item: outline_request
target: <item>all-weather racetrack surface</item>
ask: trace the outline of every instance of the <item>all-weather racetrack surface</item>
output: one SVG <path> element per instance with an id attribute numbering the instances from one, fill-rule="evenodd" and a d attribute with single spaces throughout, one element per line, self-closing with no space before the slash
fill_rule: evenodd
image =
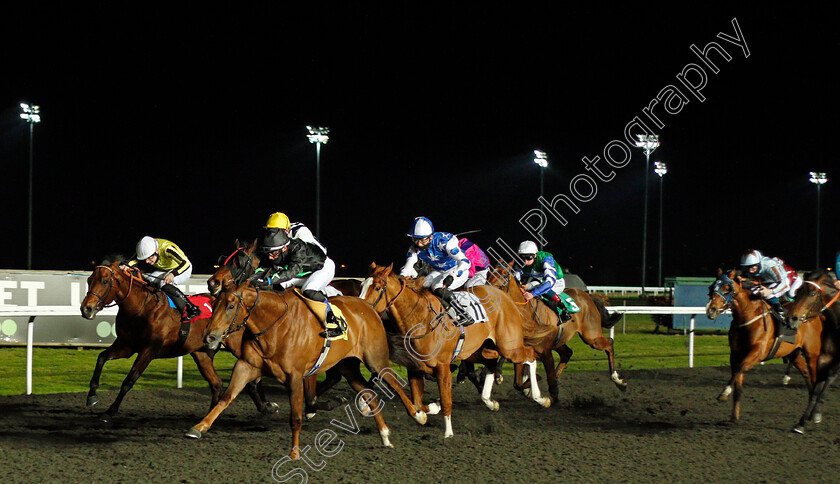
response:
<path id="1" fill-rule="evenodd" d="M 330 429 L 336 437 L 321 449 L 332 456 L 326 457 L 312 447 L 307 454 L 310 462 L 282 460 L 290 450 L 287 394 L 281 386 L 268 387 L 269 398 L 280 403 L 279 414 L 259 415 L 245 394 L 238 398 L 201 440 L 186 439 L 183 434 L 203 417 L 209 406 L 209 394 L 205 389 L 140 390 L 129 393 L 116 420 L 103 424 L 94 413 L 104 411 L 117 392 L 100 391 L 101 408 L 93 412 L 84 406 L 85 393 L 2 397 L 0 401 L 0 461 L 5 482 L 304 482 L 459 482 L 836 482 L 840 459 L 840 403 L 830 392 L 823 407 L 824 422 L 809 425 L 805 436 L 790 432 L 807 403 L 807 392 L 802 376 L 796 375 L 789 386 L 781 386 L 784 365 L 767 365 L 747 372 L 741 424 L 730 423 L 731 403 L 715 401 L 729 377 L 728 368 L 706 368 L 624 371 L 629 388 L 621 394 L 603 372 L 565 372 L 560 379 L 560 401 L 545 410 L 514 391 L 509 380 L 496 387 L 494 395 L 502 407 L 497 413 L 486 409 L 469 381 L 454 388 L 453 438 L 443 440 L 443 416 L 431 416 L 426 427 L 415 423 L 396 400 L 386 400 L 385 414 L 395 449 L 382 448 L 373 419 L 361 416 L 353 403 L 353 392 L 342 382 L 321 399 L 331 406 L 303 425 L 301 446 L 312 446 L 319 431 Z M 436 385 L 427 381 L 426 400 L 437 397 Z M 355 419 L 359 433 L 350 433 Z"/>

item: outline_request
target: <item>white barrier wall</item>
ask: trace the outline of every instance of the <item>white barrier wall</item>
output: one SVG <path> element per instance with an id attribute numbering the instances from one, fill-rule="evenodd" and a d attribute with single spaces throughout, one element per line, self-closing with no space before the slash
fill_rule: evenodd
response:
<path id="1" fill-rule="evenodd" d="M 0 270 L 0 315 L 0 345 L 9 344 L 18 345 L 27 344 L 27 323 L 34 312 L 30 311 L 18 314 L 15 308 L 52 307 L 79 307 L 87 291 L 87 279 L 92 272 L 73 271 L 69 272 L 51 271 L 20 271 Z M 63 345 L 110 344 L 116 338 L 114 326 L 115 311 L 107 311 L 91 321 L 82 318 L 80 312 L 76 315 L 66 315 L 67 311 L 51 311 L 46 310 L 38 312 L 33 336 L 35 345 Z M 187 294 L 207 292 L 206 281 L 210 275 L 194 275 L 185 286 L 178 286 Z M 64 313 L 60 315 L 50 314 L 57 312 Z"/>

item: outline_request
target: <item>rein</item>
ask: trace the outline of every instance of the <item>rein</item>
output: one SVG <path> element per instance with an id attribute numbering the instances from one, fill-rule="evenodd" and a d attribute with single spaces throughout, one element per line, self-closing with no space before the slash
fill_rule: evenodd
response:
<path id="1" fill-rule="evenodd" d="M 222 335 L 224 338 L 246 326 L 253 311 L 259 303 L 261 293 L 260 289 L 255 289 L 257 294 L 253 306 L 244 310 L 248 312 L 240 324 L 236 325 L 235 326 L 240 307 L 245 308 L 244 299 L 242 295 L 232 291 L 227 291 L 237 297 L 238 301 L 235 313 L 228 328 Z M 273 328 L 278 321 L 285 315 L 289 308 L 288 303 L 284 298 L 283 300 L 286 305 L 286 309 L 265 329 L 261 331 L 252 334 L 256 337 L 258 337 L 264 334 Z"/>
<path id="2" fill-rule="evenodd" d="M 99 310 L 116 306 L 124 302 L 130 294 L 134 278 L 129 272 L 129 286 L 125 296 L 118 302 L 115 297 L 113 304 L 107 306 L 104 302 L 112 287 L 116 276 L 116 273 L 109 266 L 99 265 L 94 270 L 101 268 L 108 270 L 112 276 L 108 283 L 106 290 L 104 291 L 104 295 L 101 295 L 89 289 L 86 294 L 90 294 L 97 297 L 99 300 Z"/>
<path id="3" fill-rule="evenodd" d="M 829 302 L 824 304 L 822 308 L 816 313 L 818 314 L 824 312 L 834 304 L 840 297 L 840 291 L 836 291 L 838 292 L 831 298 Z M 822 298 L 821 296 L 816 299 L 814 303 L 806 315 L 808 317 L 804 319 L 811 319 L 813 310 L 817 306 L 817 301 L 822 302 Z M 822 293 L 826 291 L 818 284 L 812 281 L 804 281 L 811 285 Z"/>

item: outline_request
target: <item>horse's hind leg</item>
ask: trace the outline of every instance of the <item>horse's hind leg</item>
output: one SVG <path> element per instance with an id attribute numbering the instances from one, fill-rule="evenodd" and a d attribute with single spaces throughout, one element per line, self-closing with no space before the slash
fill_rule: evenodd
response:
<path id="1" fill-rule="evenodd" d="M 554 350 L 558 353 L 559 359 L 555 375 L 556 380 L 557 378 L 558 380 L 561 374 L 565 369 L 573 354 L 573 350 L 568 346 L 564 344 L 560 347 Z"/>
<path id="2" fill-rule="evenodd" d="M 626 382 L 621 379 L 616 369 L 614 357 L 614 342 L 612 338 L 600 336 L 592 339 L 587 339 L 581 332 L 581 337 L 592 349 L 602 350 L 607 354 L 608 360 L 610 378 L 620 391 L 625 391 L 627 386 Z"/>
<path id="3" fill-rule="evenodd" d="M 86 403 L 88 407 L 92 407 L 98 403 L 98 398 L 96 392 L 100 384 L 101 373 L 105 363 L 113 359 L 129 358 L 134 352 L 127 346 L 122 344 L 122 340 L 117 338 L 112 345 L 104 350 L 98 355 L 96 365 L 89 386 L 89 391 Z"/>
<path id="4" fill-rule="evenodd" d="M 445 426 L 444 438 L 450 438 L 454 436 L 451 419 L 452 409 L 452 400 L 451 373 L 447 365 L 439 365 L 435 368 L 441 401 L 441 410 L 444 416 Z"/>
<path id="5" fill-rule="evenodd" d="M 341 364 L 341 372 L 345 377 L 350 385 L 358 394 L 356 400 L 357 409 L 365 416 L 373 416 L 376 422 L 379 431 L 383 446 L 393 448 L 389 439 L 390 433 L 381 411 L 385 405 L 377 399 L 375 391 L 369 391 L 372 389 L 366 383 L 364 378 L 360 371 L 358 360 L 350 362 L 350 361 Z M 364 393 L 360 393 L 366 390 L 368 390 Z"/>
<path id="6" fill-rule="evenodd" d="M 102 420 L 107 422 L 112 417 L 118 413 L 119 407 L 123 399 L 133 386 L 138 378 L 141 376 L 153 358 L 151 348 L 146 348 L 146 350 L 139 353 L 138 354 L 128 374 L 122 384 L 119 392 L 115 400 L 106 412 L 101 416 Z"/>

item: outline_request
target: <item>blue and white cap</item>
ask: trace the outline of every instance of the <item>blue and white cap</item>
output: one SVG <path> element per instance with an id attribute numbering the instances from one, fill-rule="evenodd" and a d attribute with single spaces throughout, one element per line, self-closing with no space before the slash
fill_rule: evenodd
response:
<path id="1" fill-rule="evenodd" d="M 408 234 L 409 237 L 416 238 L 424 238 L 430 236 L 434 233 L 434 228 L 432 222 L 428 218 L 420 216 L 415 219 Z"/>

